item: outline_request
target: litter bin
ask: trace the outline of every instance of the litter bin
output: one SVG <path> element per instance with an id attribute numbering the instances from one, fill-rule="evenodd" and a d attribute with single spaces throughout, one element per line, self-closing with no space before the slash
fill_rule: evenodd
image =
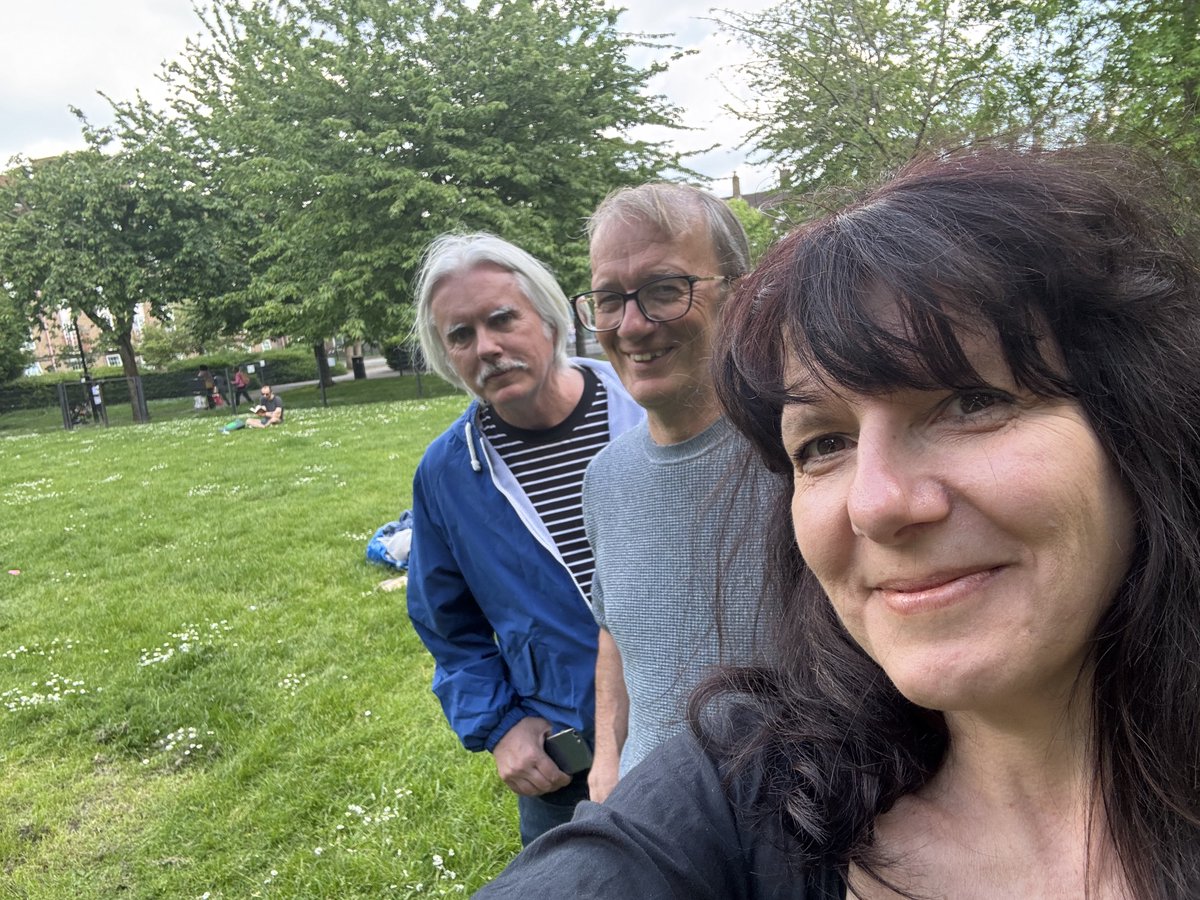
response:
<path id="1" fill-rule="evenodd" d="M 366 377 L 364 358 L 360 356 L 355 356 L 351 358 L 353 374 L 355 380 L 365 379 Z"/>

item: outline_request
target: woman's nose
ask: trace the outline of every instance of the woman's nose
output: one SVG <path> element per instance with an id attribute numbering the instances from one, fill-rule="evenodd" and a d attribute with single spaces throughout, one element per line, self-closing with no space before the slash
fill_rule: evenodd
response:
<path id="1" fill-rule="evenodd" d="M 884 429 L 860 432 L 854 460 L 855 467 L 847 501 L 847 510 L 854 533 L 880 543 L 888 543 L 902 538 L 910 527 L 940 521 L 948 515 L 950 508 L 949 494 L 937 473 L 932 452 L 906 432 Z"/>

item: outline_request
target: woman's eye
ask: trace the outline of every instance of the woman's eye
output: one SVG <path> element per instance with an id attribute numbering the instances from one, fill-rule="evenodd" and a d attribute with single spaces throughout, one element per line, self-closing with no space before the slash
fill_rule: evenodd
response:
<path id="1" fill-rule="evenodd" d="M 979 389 L 962 392 L 953 397 L 950 406 L 951 413 L 965 417 L 977 415 L 1004 403 L 1011 399 L 1000 391 L 989 389 Z"/>
<path id="2" fill-rule="evenodd" d="M 960 399 L 960 405 L 963 412 L 967 414 L 980 411 L 994 404 L 998 400 L 993 394 L 981 392 L 976 392 L 962 396 Z"/>
<path id="3" fill-rule="evenodd" d="M 842 451 L 847 448 L 848 442 L 845 438 L 837 435 L 825 435 L 807 442 L 799 447 L 795 454 L 796 461 L 800 464 L 813 461 Z"/>

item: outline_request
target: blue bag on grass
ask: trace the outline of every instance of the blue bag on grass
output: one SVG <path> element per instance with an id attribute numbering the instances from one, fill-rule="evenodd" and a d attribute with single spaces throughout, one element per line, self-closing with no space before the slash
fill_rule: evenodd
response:
<path id="1" fill-rule="evenodd" d="M 411 510 L 405 510 L 396 521 L 390 522 L 380 527 L 368 543 L 366 550 L 367 561 L 403 571 L 407 570 L 413 520 Z"/>

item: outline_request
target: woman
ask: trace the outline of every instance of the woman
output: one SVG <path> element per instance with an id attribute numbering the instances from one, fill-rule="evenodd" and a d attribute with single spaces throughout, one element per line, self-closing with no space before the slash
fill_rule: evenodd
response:
<path id="1" fill-rule="evenodd" d="M 241 366 L 237 366 L 232 377 L 232 382 L 235 388 L 234 405 L 236 405 L 239 399 L 243 397 L 248 404 L 253 402 L 248 390 L 250 382 L 247 374 Z"/>
<path id="2" fill-rule="evenodd" d="M 779 665 L 771 669 L 725 671 L 692 698 L 694 741 L 665 746 L 618 788 L 604 807 L 586 807 L 517 862 L 485 895 L 512 896 L 1188 898 L 1200 896 L 1200 277 L 1189 243 L 1141 200 L 1146 184 L 1125 191 L 1115 160 L 1082 153 L 968 151 L 914 164 L 859 202 L 798 230 L 775 246 L 728 306 L 716 366 L 727 414 L 790 485 L 790 510 L 780 510 L 773 566 L 780 581 Z"/>

